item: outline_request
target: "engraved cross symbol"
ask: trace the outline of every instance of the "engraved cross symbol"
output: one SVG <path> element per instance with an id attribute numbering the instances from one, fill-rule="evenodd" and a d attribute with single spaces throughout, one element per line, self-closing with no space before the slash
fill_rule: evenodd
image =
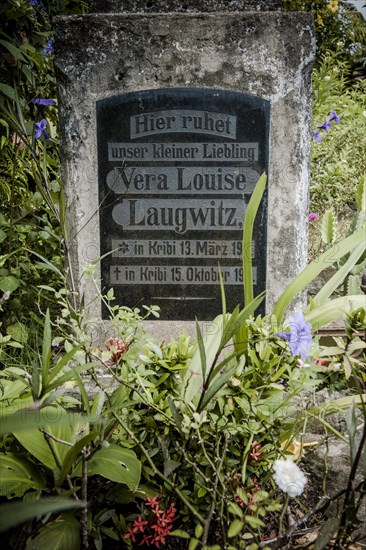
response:
<path id="1" fill-rule="evenodd" d="M 116 277 L 116 281 L 120 280 L 119 279 L 119 274 L 123 271 L 117 266 L 114 270 L 115 275 Z"/>

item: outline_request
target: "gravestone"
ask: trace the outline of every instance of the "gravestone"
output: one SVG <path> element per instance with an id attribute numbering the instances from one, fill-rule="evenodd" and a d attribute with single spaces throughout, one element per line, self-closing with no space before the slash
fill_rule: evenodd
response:
<path id="1" fill-rule="evenodd" d="M 95 260 L 103 293 L 113 286 L 119 305 L 158 304 L 162 310 L 159 332 L 179 333 L 188 320 L 210 320 L 220 312 L 219 263 L 230 309 L 242 301 L 241 253 L 253 255 L 253 282 L 257 293 L 267 288 L 266 307 L 268 311 L 289 282 L 306 263 L 308 193 L 311 110 L 311 72 L 315 44 L 311 16 L 304 13 L 281 13 L 278 2 L 219 0 L 213 2 L 194 0 L 178 3 L 171 0 L 118 2 L 93 0 L 92 8 L 100 13 L 55 18 L 56 67 L 59 87 L 62 167 L 66 193 L 74 277 L 92 316 L 101 314 L 101 301 L 95 299 L 95 285 L 82 274 L 86 266 Z M 251 251 L 241 251 L 242 227 L 245 210 L 256 183 L 264 170 L 268 175 L 268 189 L 255 222 Z"/>
<path id="2" fill-rule="evenodd" d="M 219 261 L 229 310 L 234 309 L 242 292 L 243 280 L 242 257 L 242 236 L 245 208 L 260 174 L 267 170 L 269 115 L 269 103 L 253 96 L 223 90 L 174 88 L 161 90 L 137 92 L 97 101 L 97 114 L 99 180 L 100 224 L 101 274 L 103 287 L 113 286 L 117 302 L 131 307 L 141 302 L 160 305 L 167 320 L 213 319 L 220 311 Z M 266 201 L 263 201 L 257 220 L 258 228 L 254 236 L 252 250 L 243 252 L 252 253 L 254 287 L 257 294 L 265 289 Z"/>

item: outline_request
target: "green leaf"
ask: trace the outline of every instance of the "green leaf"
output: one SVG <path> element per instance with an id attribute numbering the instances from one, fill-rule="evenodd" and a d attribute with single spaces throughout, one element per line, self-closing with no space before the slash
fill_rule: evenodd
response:
<path id="1" fill-rule="evenodd" d="M 55 521 L 47 523 L 45 527 L 41 528 L 39 533 L 36 537 L 29 539 L 24 550 L 50 550 L 51 547 L 54 550 L 80 550 L 80 522 L 73 517 L 68 515 L 62 516 L 61 514 Z"/>
<path id="2" fill-rule="evenodd" d="M 1 83 L 0 84 L 0 93 L 4 94 L 5 95 L 12 100 L 16 99 L 15 98 L 15 92 L 14 88 L 8 85 Z"/>
<path id="3" fill-rule="evenodd" d="M 321 226 L 321 233 L 322 241 L 326 244 L 330 244 L 334 241 L 335 233 L 335 219 L 334 214 L 332 210 L 327 210 L 324 214 L 322 219 Z"/>
<path id="4" fill-rule="evenodd" d="M 347 295 L 353 295 L 362 294 L 362 292 L 360 282 L 360 276 L 358 275 L 349 275 L 347 282 Z"/>
<path id="5" fill-rule="evenodd" d="M 228 537 L 231 538 L 236 536 L 240 533 L 244 526 L 244 522 L 238 519 L 234 519 L 231 523 L 228 530 Z"/>
<path id="6" fill-rule="evenodd" d="M 42 381 L 44 386 L 46 386 L 48 381 L 48 373 L 50 368 L 51 356 L 52 334 L 51 330 L 50 315 L 49 308 L 47 310 L 45 318 L 44 327 L 42 347 Z"/>
<path id="7" fill-rule="evenodd" d="M 246 305 L 244 309 L 240 312 L 236 321 L 236 330 L 238 331 L 233 334 L 234 338 L 235 350 L 244 350 L 246 347 L 245 338 L 246 330 L 244 325 L 244 321 L 252 315 L 259 306 L 264 299 L 265 293 L 263 292 Z"/>
<path id="8" fill-rule="evenodd" d="M 191 539 L 188 548 L 188 550 L 195 550 L 197 547 L 200 541 L 198 539 L 192 538 Z"/>
<path id="9" fill-rule="evenodd" d="M 203 378 L 201 364 L 201 358 L 199 350 L 196 350 L 190 362 L 189 367 L 183 376 L 182 393 L 182 398 L 186 403 L 190 403 L 199 394 L 199 390 L 203 383 Z M 209 371 L 215 358 L 220 346 L 221 337 L 223 330 L 223 318 L 221 314 L 208 325 L 205 337 L 206 362 L 207 368 L 206 376 L 209 376 Z"/>
<path id="10" fill-rule="evenodd" d="M 265 527 L 266 527 L 265 523 L 260 519 L 254 516 L 245 515 L 245 522 L 249 524 L 252 528 Z"/>
<path id="11" fill-rule="evenodd" d="M 13 324 L 8 326 L 6 330 L 7 334 L 11 336 L 13 340 L 17 341 L 17 342 L 25 344 L 28 340 L 28 332 L 27 328 L 23 323 L 19 322 Z"/>
<path id="12" fill-rule="evenodd" d="M 27 490 L 32 489 L 40 490 L 44 488 L 44 480 L 32 463 L 24 459 L 22 459 L 11 453 L 0 453 L 0 495 L 5 496 L 9 498 L 22 497 Z"/>
<path id="13" fill-rule="evenodd" d="M 17 432 L 18 433 L 25 431 L 27 432 L 36 428 L 48 425 L 50 422 L 50 414 L 49 409 L 52 407 L 46 407 L 39 410 L 24 410 L 24 406 L 28 406 L 31 407 L 35 405 L 22 400 L 17 403 L 20 409 L 13 414 L 6 414 L 7 411 L 2 412 L 0 416 L 0 435 Z M 81 415 L 72 415 L 71 417 L 64 410 L 62 414 L 58 414 L 59 410 L 56 414 L 58 427 L 64 424 L 70 425 L 73 421 L 82 420 Z M 12 411 L 15 404 L 17 402 L 12 402 Z"/>
<path id="14" fill-rule="evenodd" d="M 48 260 L 46 258 L 34 251 L 26 248 L 23 249 L 41 259 L 44 264 L 48 267 L 48 269 L 54 272 L 62 279 L 64 279 L 64 274 L 54 265 Z M 45 201 L 47 198 L 46 196 Z"/>
<path id="15" fill-rule="evenodd" d="M 242 519 L 244 516 L 243 512 L 241 508 L 237 503 L 231 502 L 230 502 L 228 507 L 228 511 L 233 514 Z"/>
<path id="16" fill-rule="evenodd" d="M 199 352 L 200 356 L 200 369 L 202 373 L 202 381 L 204 382 L 206 378 L 206 369 L 207 371 L 206 356 L 205 349 L 203 341 L 202 335 L 199 324 L 197 319 L 196 317 L 195 321 L 197 337 L 198 347 Z"/>
<path id="17" fill-rule="evenodd" d="M 91 423 L 95 423 L 99 421 L 100 420 L 101 412 L 102 414 L 104 404 L 106 400 L 106 395 L 104 391 L 100 390 L 96 393 L 89 416 L 89 419 Z"/>
<path id="18" fill-rule="evenodd" d="M 14 432 L 14 435 L 21 445 L 45 466 L 52 470 L 56 468 L 57 464 L 43 433 L 34 427 L 27 430 Z M 44 428 L 46 432 L 58 439 L 73 444 L 76 437 L 72 428 L 72 424 L 75 425 L 80 418 L 78 414 L 68 415 L 69 423 L 59 422 L 60 419 L 66 415 L 65 410 L 60 406 L 53 407 L 49 406 L 42 409 L 43 414 L 48 416 L 48 421 Z M 67 445 L 51 439 L 51 444 L 60 463 L 62 464 L 68 452 L 70 447 Z"/>
<path id="19" fill-rule="evenodd" d="M 50 383 L 58 374 L 59 374 L 62 369 L 82 347 L 82 345 L 81 344 L 74 347 L 68 352 L 62 356 L 62 357 L 52 369 L 49 373 L 48 379 Z"/>
<path id="20" fill-rule="evenodd" d="M 62 498 L 42 498 L 37 501 L 23 502 L 14 502 L 0 505 L 0 532 L 6 531 L 15 526 L 35 518 L 48 514 L 64 510 L 83 507 L 84 505 L 81 501 L 69 500 Z"/>
<path id="21" fill-rule="evenodd" d="M 198 540 L 202 535 L 204 531 L 204 529 L 202 525 L 201 524 L 197 524 L 194 531 L 195 535 L 195 536 Z"/>
<path id="22" fill-rule="evenodd" d="M 278 322 L 282 322 L 283 317 L 291 301 L 305 289 L 321 272 L 364 242 L 366 229 L 362 228 L 338 243 L 322 254 L 308 265 L 288 286 L 277 301 L 273 312 Z"/>
<path id="23" fill-rule="evenodd" d="M 182 428 L 181 422 L 181 418 L 180 414 L 171 397 L 169 395 L 168 398 L 169 407 L 172 413 L 173 418 L 179 431 L 181 431 L 181 426 Z"/>
<path id="24" fill-rule="evenodd" d="M 178 529 L 176 529 L 169 534 L 172 536 L 174 536 L 185 539 L 191 539 L 190 534 L 185 531 Z"/>
<path id="25" fill-rule="evenodd" d="M 63 385 L 66 382 L 73 379 L 77 379 L 77 376 L 82 372 L 90 369 L 95 367 L 99 363 L 95 362 L 91 362 L 71 369 L 64 374 L 59 377 L 52 383 L 47 387 L 47 391 L 51 391 L 53 389 Z"/>
<path id="26" fill-rule="evenodd" d="M 245 306 L 252 302 L 253 298 L 253 280 L 252 257 L 252 244 L 254 223 L 256 215 L 266 187 L 267 177 L 264 172 L 259 179 L 255 187 L 246 210 L 244 223 L 243 240 L 242 253 L 243 271 L 244 293 L 244 304 Z"/>
<path id="27" fill-rule="evenodd" d="M 16 60 L 26 61 L 22 53 L 19 48 L 15 46 L 6 40 L 0 39 L 0 44 L 2 44 L 11 54 Z"/>
<path id="28" fill-rule="evenodd" d="M 321 305 L 304 314 L 306 321 L 310 322 L 314 329 L 318 330 L 318 329 L 336 319 L 342 319 L 346 320 L 349 313 L 359 308 L 366 308 L 366 295 L 351 295 L 334 299 L 327 303 Z"/>
<path id="29" fill-rule="evenodd" d="M 134 492 L 137 488 L 140 480 L 141 470 L 141 464 L 133 451 L 119 446 L 115 444 L 110 444 L 109 447 L 99 449 L 88 462 L 88 475 L 100 475 L 112 481 L 125 484 Z M 79 464 L 72 474 L 72 476 L 81 475 L 81 465 Z"/>
<path id="30" fill-rule="evenodd" d="M 20 281 L 15 277 L 11 275 L 5 277 L 0 280 L 0 290 L 3 292 L 13 292 L 19 287 L 20 283 Z"/>
<path id="31" fill-rule="evenodd" d="M 76 442 L 68 451 L 64 459 L 62 464 L 62 468 L 57 478 L 57 485 L 60 486 L 65 478 L 71 470 L 74 462 L 77 458 L 81 456 L 82 451 L 92 440 L 98 436 L 98 432 L 93 432 L 86 435 Z"/>
<path id="32" fill-rule="evenodd" d="M 359 260 L 365 251 L 365 243 L 362 243 L 354 249 L 347 260 L 342 266 L 321 289 L 313 298 L 313 304 L 318 305 L 327 300 L 339 285 L 341 285 L 346 278 L 348 274 Z"/>
<path id="33" fill-rule="evenodd" d="M 356 188 L 355 199 L 357 207 L 357 209 L 361 212 L 362 212 L 366 213 L 366 174 L 364 174 L 360 179 L 358 183 Z"/>
<path id="34" fill-rule="evenodd" d="M 214 396 L 224 385 L 233 375 L 237 367 L 236 363 L 231 367 L 230 367 L 224 372 L 212 381 L 205 393 L 201 402 L 201 404 L 198 412 L 205 408 L 209 402 Z"/>

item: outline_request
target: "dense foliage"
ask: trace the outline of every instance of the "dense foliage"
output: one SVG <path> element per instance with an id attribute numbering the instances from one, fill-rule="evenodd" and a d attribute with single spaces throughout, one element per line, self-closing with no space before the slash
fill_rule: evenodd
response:
<path id="1" fill-rule="evenodd" d="M 318 61 L 320 60 L 320 56 L 339 49 L 342 61 L 347 61 L 353 68 L 366 69 L 365 65 L 366 59 L 366 24 L 361 14 L 357 12 L 353 5 L 343 0 L 282 0 L 282 9 L 290 11 L 308 11 L 314 15 L 314 19 L 316 32 Z"/>

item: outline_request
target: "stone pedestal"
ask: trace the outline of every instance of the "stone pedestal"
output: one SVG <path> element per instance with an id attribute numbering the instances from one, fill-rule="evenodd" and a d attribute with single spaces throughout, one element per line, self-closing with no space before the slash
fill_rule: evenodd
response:
<path id="1" fill-rule="evenodd" d="M 55 22 L 55 58 L 59 92 L 62 174 L 66 193 L 69 231 L 75 279 L 92 316 L 100 316 L 100 303 L 96 298 L 95 286 L 83 274 L 85 267 L 101 256 L 99 217 L 101 206 L 98 191 L 97 102 L 131 92 L 177 88 L 217 90 L 255 95 L 269 104 L 267 240 L 265 253 L 267 294 L 266 307 L 268 312 L 286 286 L 306 264 L 307 248 L 307 226 L 311 132 L 311 73 L 315 50 L 313 22 L 310 14 L 278 12 L 279 2 L 190 0 L 181 4 L 173 0 L 143 1 L 94 0 L 93 8 L 114 13 L 94 13 L 84 16 L 56 17 Z M 180 332 L 188 323 L 174 322 L 154 322 L 154 331 L 166 338 Z M 124 12 L 117 13 L 120 4 L 124 5 Z M 243 292 L 238 286 L 238 303 Z"/>

